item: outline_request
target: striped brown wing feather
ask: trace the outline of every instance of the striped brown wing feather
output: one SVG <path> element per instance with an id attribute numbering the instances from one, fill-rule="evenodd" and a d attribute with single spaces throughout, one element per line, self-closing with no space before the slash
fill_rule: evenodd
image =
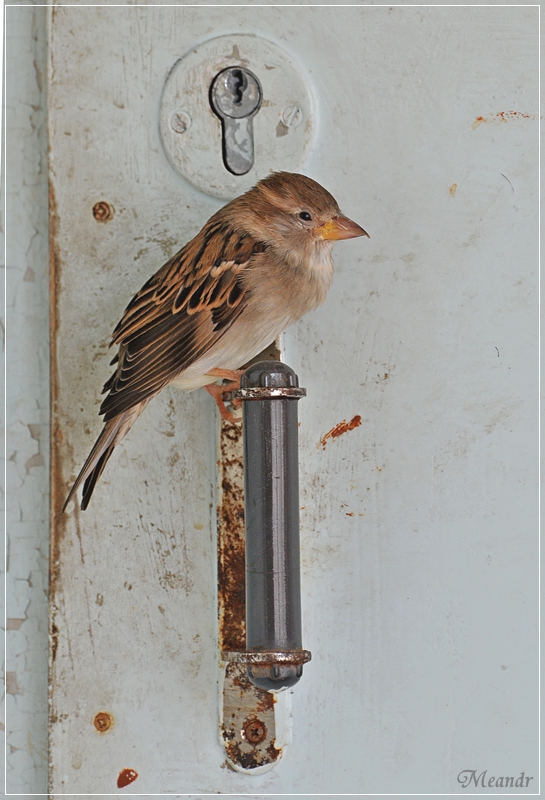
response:
<path id="1" fill-rule="evenodd" d="M 113 334 L 113 343 L 118 344 L 119 350 L 116 370 L 102 390 L 108 393 L 99 411 L 107 421 L 152 396 L 203 355 L 228 329 L 246 306 L 248 298 L 243 274 L 250 265 L 255 254 L 264 251 L 264 246 L 247 235 L 230 230 L 212 218 L 203 231 L 168 262 L 145 284 L 129 305 Z"/>

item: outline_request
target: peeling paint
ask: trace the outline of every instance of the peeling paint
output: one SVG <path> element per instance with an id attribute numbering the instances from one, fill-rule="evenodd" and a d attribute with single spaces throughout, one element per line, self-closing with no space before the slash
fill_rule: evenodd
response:
<path id="1" fill-rule="evenodd" d="M 6 689 L 6 693 L 10 694 L 15 696 L 21 694 L 21 690 L 19 689 L 17 676 L 16 672 L 6 672 L 5 674 L 6 684 L 5 682 Z"/>
<path id="2" fill-rule="evenodd" d="M 6 8 L 5 48 L 6 66 L 6 146 L 9 160 L 6 175 L 6 254 L 9 267 L 6 279 L 7 289 L 6 356 L 8 419 L 6 435 L 10 460 L 7 466 L 7 528 L 6 623 L 7 693 L 11 696 L 7 705 L 7 762 L 6 783 L 7 793 L 44 794 L 47 790 L 47 619 L 49 453 L 48 317 L 47 308 L 48 277 L 46 105 L 42 82 L 46 61 L 46 9 L 28 7 Z"/>

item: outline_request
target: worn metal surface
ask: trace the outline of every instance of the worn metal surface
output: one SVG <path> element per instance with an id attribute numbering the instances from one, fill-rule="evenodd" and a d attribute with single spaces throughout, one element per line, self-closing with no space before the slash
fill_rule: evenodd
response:
<path id="1" fill-rule="evenodd" d="M 250 651 L 246 652 L 236 651 L 222 651 L 222 660 L 242 664 L 263 664 L 267 665 L 276 664 L 303 664 L 311 661 L 311 655 L 310 651 L 299 649 L 301 650 L 283 651 Z"/>
<path id="2" fill-rule="evenodd" d="M 225 679 L 223 685 L 223 704 L 220 730 L 229 762 L 232 766 L 249 772 L 269 768 L 282 757 L 282 747 L 276 747 L 275 705 L 277 700 L 273 694 L 256 688 L 247 677 L 246 666 L 230 662 L 225 669 Z"/>
<path id="3" fill-rule="evenodd" d="M 115 793 L 120 773 L 139 776 L 122 792 L 327 793 L 459 792 L 458 773 L 473 766 L 494 775 L 536 775 L 536 395 L 537 8 L 510 7 L 190 8 L 75 8 L 54 9 L 49 86 L 51 177 L 55 200 L 56 351 L 55 356 L 55 497 L 62 497 L 98 431 L 98 392 L 108 373 L 107 337 L 132 293 L 220 204 L 187 186 L 166 160 L 158 130 L 159 99 L 169 69 L 183 54 L 218 31 L 243 31 L 275 39 L 304 66 L 316 100 L 319 126 L 305 171 L 333 191 L 345 212 L 367 227 L 372 239 L 337 244 L 335 281 L 325 305 L 286 333 L 286 358 L 312 397 L 300 406 L 300 456 L 303 640 L 315 658 L 293 695 L 294 741 L 275 770 L 254 778 L 221 767 L 226 758 L 217 736 L 217 636 L 215 516 L 216 440 L 213 403 L 202 392 L 186 396 L 167 391 L 150 405 L 110 463 L 88 511 L 56 524 L 53 599 L 52 793 Z M 102 734 L 92 722 L 100 712 L 111 716 L 115 725 Z M 103 201 L 115 210 L 109 221 L 97 220 L 92 209 Z"/>

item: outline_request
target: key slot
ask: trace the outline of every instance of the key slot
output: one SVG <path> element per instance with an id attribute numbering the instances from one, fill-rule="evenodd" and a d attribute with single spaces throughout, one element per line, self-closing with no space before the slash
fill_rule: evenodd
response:
<path id="1" fill-rule="evenodd" d="M 262 100 L 262 90 L 258 79 L 251 71 L 240 67 L 228 67 L 216 75 L 210 87 L 210 103 L 213 111 L 220 118 L 222 125 L 222 153 L 224 165 L 229 172 L 236 175 L 243 175 L 249 172 L 254 163 L 253 118 L 261 106 Z"/>

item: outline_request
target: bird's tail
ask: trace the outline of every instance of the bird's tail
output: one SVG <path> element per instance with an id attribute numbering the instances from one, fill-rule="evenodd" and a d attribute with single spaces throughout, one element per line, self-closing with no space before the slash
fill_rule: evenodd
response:
<path id="1" fill-rule="evenodd" d="M 147 404 L 150 398 L 143 401 L 106 422 L 88 457 L 85 462 L 66 499 L 62 511 L 64 512 L 69 502 L 75 494 L 80 485 L 84 482 L 81 506 L 82 511 L 86 509 L 96 484 L 106 465 L 116 445 L 123 439 Z"/>

